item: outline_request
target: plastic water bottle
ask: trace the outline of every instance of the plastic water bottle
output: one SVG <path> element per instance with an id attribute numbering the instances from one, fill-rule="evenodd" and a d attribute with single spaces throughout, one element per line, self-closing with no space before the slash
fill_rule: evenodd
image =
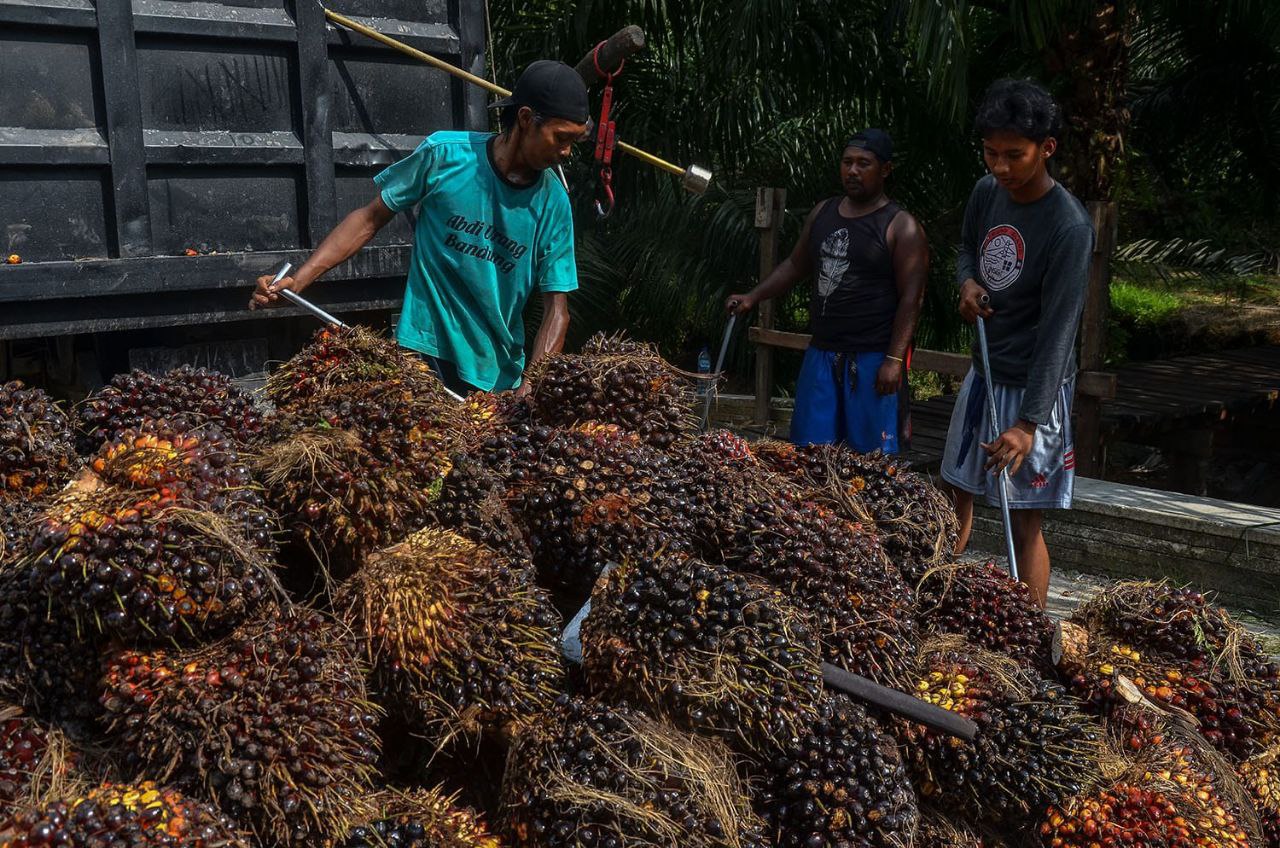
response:
<path id="1" fill-rule="evenodd" d="M 710 353 L 708 347 L 704 345 L 698 356 L 697 364 L 699 377 L 698 388 L 697 392 L 699 397 L 705 396 L 709 392 L 711 365 Z"/>

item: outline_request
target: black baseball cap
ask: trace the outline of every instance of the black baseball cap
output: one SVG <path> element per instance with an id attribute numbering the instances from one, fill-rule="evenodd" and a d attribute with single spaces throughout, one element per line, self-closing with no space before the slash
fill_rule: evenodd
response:
<path id="1" fill-rule="evenodd" d="M 589 116 L 589 108 L 587 88 L 580 75 L 565 63 L 553 60 L 538 60 L 533 62 L 521 73 L 510 96 L 503 98 L 491 105 L 496 108 L 511 106 L 527 106 L 543 117 L 565 119 L 578 123 L 587 123 Z"/>
<path id="2" fill-rule="evenodd" d="M 889 133 L 877 128 L 868 128 L 853 135 L 846 144 L 846 148 L 854 147 L 872 152 L 883 162 L 891 162 L 893 157 L 893 143 Z"/>

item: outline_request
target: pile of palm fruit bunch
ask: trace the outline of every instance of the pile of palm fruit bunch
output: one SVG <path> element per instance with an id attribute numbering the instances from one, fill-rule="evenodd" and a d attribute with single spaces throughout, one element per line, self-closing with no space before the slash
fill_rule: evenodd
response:
<path id="1" fill-rule="evenodd" d="M 951 634 L 964 637 L 970 644 L 1006 655 L 1047 676 L 1053 677 L 1052 645 L 1055 629 L 1054 622 L 1038 604 L 1027 584 L 1013 579 L 1006 570 L 992 562 L 952 562 L 929 569 L 917 587 L 917 619 L 920 629 L 925 636 Z"/>
<path id="2" fill-rule="evenodd" d="M 767 589 L 751 583 L 746 577 L 679 552 L 663 552 L 627 562 L 607 573 L 591 595 L 592 606 L 581 627 L 584 674 L 592 692 L 655 711 L 680 728 L 723 735 L 741 754 L 766 763 L 817 721 L 822 682 L 819 657 L 799 616 Z"/>
<path id="3" fill-rule="evenodd" d="M 366 694 L 364 663 L 349 631 L 316 612 L 294 609 L 244 626 L 222 640 L 190 650 L 120 650 L 107 659 L 102 700 L 110 730 L 127 755 L 129 769 L 209 798 L 234 820 L 264 840 L 303 846 L 349 833 L 355 800 L 371 790 L 380 744 L 375 732 L 377 718 Z"/>
<path id="4" fill-rule="evenodd" d="M 69 480 L 77 465 L 72 420 L 43 390 L 27 387 L 18 380 L 0 385 L 0 561 L 13 557 L 25 543 L 31 523 L 41 507 Z"/>
<path id="5" fill-rule="evenodd" d="M 363 644 L 381 690 L 392 695 L 416 731 L 443 745 L 455 736 L 472 737 L 484 731 L 501 732 L 550 706 L 565 686 L 558 644 L 562 624 L 545 593 L 533 583 L 532 564 L 507 557 L 444 529 L 427 527 L 389 549 L 373 554 L 337 595 L 334 602 Z"/>
<path id="6" fill-rule="evenodd" d="M 1244 848 L 1261 844 L 1258 823 L 1250 798 L 1229 765 L 1195 730 L 1184 730 L 1170 717 L 1148 704 L 1127 706 L 1115 710 L 1106 723 L 1112 755 L 1103 758 L 1104 779 L 1090 791 L 1070 800 L 1066 805 L 1051 807 L 1039 828 L 1041 844 L 1049 848 L 1091 848 L 1095 845 L 1119 844 L 1149 846 Z"/>
<path id="7" fill-rule="evenodd" d="M 1210 602 L 1203 594 L 1164 583 L 1126 582 L 1112 586 L 1075 611 L 1064 626 L 1064 652 L 1059 668 L 1073 690 L 1094 709 L 1105 715 L 1130 700 L 1123 689 L 1128 683 L 1159 706 L 1190 713 L 1204 737 L 1221 751 L 1244 760 L 1280 741 L 1280 666 L 1270 658 L 1259 641 L 1220 607 Z"/>
<path id="8" fill-rule="evenodd" d="M 323 843 L 323 848 L 501 848 L 501 844 L 474 812 L 459 805 L 436 789 L 406 791 L 386 788 L 356 803 L 365 821 L 353 827 L 344 837 Z"/>
<path id="9" fill-rule="evenodd" d="M 1101 731 L 1060 684 L 1043 678 L 1006 657 L 975 648 L 954 637 L 942 637 L 925 644 L 920 656 L 914 692 L 922 700 L 971 719 L 978 727 L 974 741 L 964 742 L 913 723 L 902 722 L 898 731 L 922 797 L 944 809 L 966 813 L 981 821 L 1004 827 L 1032 821 L 1044 811 L 1086 791 L 1097 777 L 1102 746 Z"/>
<path id="10" fill-rule="evenodd" d="M 676 845 L 694 848 L 764 848 L 769 845 L 762 823 L 752 811 L 728 750 L 715 740 L 690 735 L 633 708 L 567 698 L 541 716 L 514 744 L 504 778 L 501 829 L 511 845 L 523 848 L 669 848 Z"/>
<path id="11" fill-rule="evenodd" d="M 508 506 L 506 483 L 477 456 L 459 453 L 449 457 L 449 470 L 442 481 L 439 495 L 426 511 L 428 523 L 448 529 L 469 540 L 487 547 L 512 559 L 533 559 L 520 524 Z"/>
<path id="12" fill-rule="evenodd" d="M 765 441 L 754 447 L 755 454 L 765 464 L 797 481 L 810 499 L 825 502 L 854 522 L 870 518 L 889 557 L 913 586 L 929 567 L 945 562 L 954 549 L 958 527 L 954 509 L 945 495 L 924 477 L 911 471 L 901 458 L 878 453 L 860 454 L 843 445 L 811 445 L 800 447 L 785 442 Z"/>
<path id="13" fill-rule="evenodd" d="M 269 561 L 272 519 L 232 443 L 216 429 L 189 429 L 185 424 L 156 421 L 137 431 L 127 429 L 106 443 L 74 484 L 63 490 L 45 512 L 17 569 L 30 571 L 47 596 L 62 603 L 82 628 L 125 640 L 165 639 L 190 642 L 226 632 L 272 599 L 273 576 Z"/>
<path id="14" fill-rule="evenodd" d="M 917 848 L 1003 848 L 1004 843 L 988 835 L 980 833 L 967 823 L 932 807 L 923 807 L 920 812 L 920 817 L 912 847 Z"/>
<path id="15" fill-rule="evenodd" d="M 691 409 L 694 398 L 694 378 L 667 363 L 652 345 L 599 333 L 588 340 L 580 354 L 557 354 L 543 358 L 530 369 L 534 417 L 538 422 L 555 426 L 566 426 L 589 421 L 615 425 L 639 435 L 645 442 L 658 448 L 670 447 L 679 436 L 694 429 Z"/>
<path id="16" fill-rule="evenodd" d="M 216 371 L 184 365 L 158 376 L 138 369 L 114 377 L 106 386 L 89 396 L 78 408 L 78 446 L 82 454 L 89 455 L 126 430 L 137 430 L 145 421 L 183 416 L 202 424 L 213 424 L 242 448 L 253 446 L 264 433 L 265 421 L 252 396 L 234 383 L 230 377 Z"/>
<path id="17" fill-rule="evenodd" d="M 81 795 L 71 795 L 23 811 L 3 824 L 4 848 L 36 848 L 41 845 L 62 848 L 232 848 L 250 848 L 251 843 L 237 833 L 228 820 L 213 807 L 185 795 L 171 787 L 142 782 L 103 784 Z"/>
<path id="18" fill-rule="evenodd" d="M 789 741 L 782 754 L 769 763 L 758 782 L 762 785 L 754 800 L 768 822 L 773 842 L 779 848 L 807 848 L 818 845 L 844 845 L 871 848 L 910 848 L 918 819 L 917 800 L 895 741 L 865 709 L 842 695 L 824 697 L 815 721 L 798 737 Z"/>

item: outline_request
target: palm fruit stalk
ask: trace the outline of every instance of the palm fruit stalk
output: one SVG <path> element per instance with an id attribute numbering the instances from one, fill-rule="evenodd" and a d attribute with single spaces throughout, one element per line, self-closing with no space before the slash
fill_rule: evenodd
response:
<path id="1" fill-rule="evenodd" d="M 753 814 L 727 749 L 715 740 L 691 736 L 635 710 L 566 698 L 557 708 L 539 717 L 516 741 L 509 758 L 503 786 L 503 829 L 513 846 L 533 848 L 669 848 L 677 845 L 692 848 L 764 848 L 768 843 L 763 834 L 763 823 Z"/>
<path id="2" fill-rule="evenodd" d="M 1269 750 L 1259 754 L 1237 765 L 1238 776 L 1251 797 L 1259 816 L 1265 848 L 1280 848 L 1280 746 L 1274 746 Z"/>
<path id="3" fill-rule="evenodd" d="M 77 465 L 71 419 L 43 390 L 25 387 L 21 381 L 11 381 L 0 385 L 0 509 L 10 502 L 46 499 L 69 480 Z"/>
<path id="4" fill-rule="evenodd" d="M 902 686 L 908 681 L 918 644 L 913 593 L 886 558 L 872 534 L 818 504 L 782 498 L 758 498 L 746 505 L 742 524 L 731 547 L 723 552 L 727 566 L 761 577 L 787 595 L 808 618 L 827 661 L 885 685 Z"/>
<path id="5" fill-rule="evenodd" d="M 952 815 L 932 807 L 921 807 L 920 818 L 912 848 L 1001 848 L 1003 843 L 977 831 L 968 823 Z"/>
<path id="6" fill-rule="evenodd" d="M 271 518 L 231 444 L 214 431 L 180 431 L 157 425 L 151 433 L 126 432 L 104 446 L 91 465 L 92 471 L 67 488 L 47 511 L 19 568 L 30 567 L 51 599 L 64 601 L 83 629 L 126 640 L 157 639 L 197 641 L 222 635 L 272 599 L 275 578 L 264 554 L 272 549 Z"/>
<path id="7" fill-rule="evenodd" d="M 45 725 L 15 706 L 0 707 L 0 822 L 7 821 L 16 813 L 87 787 L 85 774 L 80 771 L 79 758 L 66 735 L 55 727 Z"/>
<path id="8" fill-rule="evenodd" d="M 675 368 L 660 357 L 655 346 L 597 332 L 584 346 L 580 354 L 554 354 L 544 358 L 530 368 L 531 396 L 535 421 L 555 426 L 569 426 L 589 421 L 612 424 L 639 435 L 647 443 L 658 448 L 670 447 L 681 435 L 693 432 L 695 423 L 691 412 L 694 401 L 693 376 Z"/>
<path id="9" fill-rule="evenodd" d="M 423 524 L 432 494 L 420 486 L 409 471 L 380 461 L 353 432 L 325 427 L 312 427 L 296 430 L 285 439 L 268 447 L 255 460 L 255 468 L 272 503 L 278 510 L 296 548 L 302 550 L 330 576 L 339 580 L 350 575 L 370 552 L 398 543 Z"/>
<path id="10" fill-rule="evenodd" d="M 458 805 L 455 799 L 444 794 L 438 789 L 422 789 L 410 791 L 383 789 L 356 804 L 366 822 L 355 827 L 343 838 L 327 844 L 326 848 L 500 848 L 500 843 L 474 811 Z"/>
<path id="11" fill-rule="evenodd" d="M 990 562 L 960 562 L 930 568 L 916 589 L 918 623 L 922 633 L 935 635 L 952 634 L 964 637 L 971 644 L 1006 655 L 1045 676 L 1053 676 L 1052 646 L 1055 624 L 1038 604 L 1027 584 L 1013 579 L 1006 570 Z"/>
<path id="12" fill-rule="evenodd" d="M 35 848 L 39 846 L 57 846 L 61 848 L 223 848 L 249 848 L 250 843 L 236 832 L 227 820 L 213 807 L 185 796 L 176 789 L 149 782 L 132 784 L 103 784 L 78 797 L 70 796 L 18 814 L 5 825 L 5 848 Z"/>
<path id="13" fill-rule="evenodd" d="M 375 731 L 377 716 L 365 693 L 365 666 L 350 634 L 318 613 L 293 608 L 269 620 L 248 624 L 219 642 L 192 651 L 119 651 L 106 662 L 103 701 L 109 727 L 128 756 L 128 765 L 153 779 L 176 782 L 214 800 L 222 810 L 262 839 L 288 845 L 309 845 L 349 833 L 354 800 L 371 790 L 379 746 Z"/>
<path id="14" fill-rule="evenodd" d="M 158 376 L 138 369 L 114 377 L 106 386 L 89 396 L 78 408 L 79 430 L 77 439 L 80 452 L 85 455 L 92 455 L 106 442 L 116 439 L 124 430 L 137 430 L 148 420 L 185 417 L 198 424 L 215 426 L 242 448 L 254 445 L 264 433 L 265 421 L 252 396 L 224 374 L 206 369 L 182 366 Z"/>
<path id="15" fill-rule="evenodd" d="M 957 538 L 958 524 L 953 507 L 947 497 L 923 476 L 910 471 L 907 463 L 900 458 L 876 453 L 860 454 L 842 445 L 811 445 L 799 447 L 784 442 L 765 442 L 755 445 L 754 454 L 768 466 L 795 479 L 809 498 L 825 502 L 852 520 L 858 521 L 868 516 L 873 520 L 882 543 L 890 558 L 911 584 L 916 584 L 929 567 L 944 563 L 952 556 Z"/>
<path id="16" fill-rule="evenodd" d="M 98 714 L 97 691 L 100 654 L 105 641 L 99 633 L 79 629 L 75 616 L 66 610 L 61 600 L 48 595 L 42 582 L 31 568 L 9 564 L 0 569 L 0 690 L 6 698 L 25 705 L 41 718 L 76 724 L 89 721 Z"/>
<path id="17" fill-rule="evenodd" d="M 266 395 L 282 412 L 307 407 L 314 401 L 338 386 L 387 380 L 397 380 L 410 384 L 420 391 L 438 393 L 440 384 L 426 363 L 411 352 L 365 327 L 355 326 L 347 328 L 327 328 L 319 330 L 308 345 L 284 363 L 267 378 Z"/>
<path id="18" fill-rule="evenodd" d="M 1202 735 L 1219 750 L 1241 760 L 1274 744 L 1280 731 L 1280 697 L 1276 681 L 1270 678 L 1271 671 L 1256 672 L 1242 679 L 1234 676 L 1230 662 L 1209 663 L 1199 659 L 1175 660 L 1153 652 L 1141 651 L 1101 630 L 1090 632 L 1071 620 L 1062 624 L 1064 649 L 1058 670 L 1071 689 L 1092 710 L 1104 716 L 1131 702 L 1137 693 L 1165 709 L 1189 713 Z M 1275 668 L 1268 664 L 1254 668 Z"/>
<path id="19" fill-rule="evenodd" d="M 927 702 L 972 719 L 979 728 L 974 741 L 966 743 L 913 723 L 899 722 L 899 737 L 906 749 L 921 797 L 951 811 L 968 810 L 975 820 L 1008 826 L 1024 822 L 1086 790 L 1097 777 L 1102 748 L 1099 730 L 1060 685 L 1043 679 L 1005 657 L 968 646 L 961 639 L 946 637 L 927 644 L 921 655 L 914 694 Z"/>
<path id="20" fill-rule="evenodd" d="M 740 753 L 767 763 L 816 721 L 821 688 L 820 661 L 810 635 L 794 611 L 743 576 L 679 553 L 662 553 L 617 567 L 603 578 L 592 595 L 592 608 L 581 627 L 585 676 L 593 693 L 622 699 L 660 713 L 678 727 L 723 735 Z"/>
<path id="21" fill-rule="evenodd" d="M 843 695 L 824 697 L 817 720 L 786 745 L 784 753 L 771 763 L 759 782 L 763 785 L 755 800 L 769 825 L 773 843 L 780 848 L 813 848 L 838 845 L 850 848 L 910 848 L 919 816 L 915 794 L 894 739 L 861 707 Z"/>
<path id="22" fill-rule="evenodd" d="M 533 568 L 440 528 L 424 528 L 396 546 L 377 553 L 339 591 L 334 604 L 362 642 L 381 687 L 407 708 L 419 733 L 426 732 L 441 745 L 456 736 L 472 738 L 484 731 L 501 731 L 549 707 L 564 688 L 564 671 L 558 648 L 561 621 L 544 592 L 533 584 Z"/>

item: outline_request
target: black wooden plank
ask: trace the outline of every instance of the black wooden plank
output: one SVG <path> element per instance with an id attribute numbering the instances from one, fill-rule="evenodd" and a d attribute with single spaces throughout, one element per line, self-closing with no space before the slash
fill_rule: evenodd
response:
<path id="1" fill-rule="evenodd" d="M 142 177 L 146 164 L 143 140 L 137 59 L 131 4 L 127 2 L 101 2 L 97 5 L 99 42 L 106 115 L 107 135 L 111 153 L 111 176 L 116 244 L 120 257 L 144 256 L 151 252 L 150 214 L 146 182 Z"/>
<path id="2" fill-rule="evenodd" d="M 298 46 L 298 98 L 302 114 L 302 131 L 305 148 L 307 231 L 308 244 L 314 249 L 334 227 L 337 219 L 335 173 L 333 153 L 332 95 L 330 77 L 327 25 L 322 6 L 311 0 L 295 0 L 294 7 Z"/>
<path id="3" fill-rule="evenodd" d="M 247 303 L 249 287 L 257 276 L 274 270 L 285 260 L 298 264 L 309 255 L 309 250 L 278 250 L 192 256 L 26 263 L 5 268 L 0 283 L 0 304 L 104 295 L 141 294 L 158 290 L 173 291 L 243 287 Z M 375 278 L 384 276 L 403 277 L 407 270 L 411 247 L 404 245 L 390 245 L 382 247 L 367 247 L 329 273 L 325 278 L 337 280 Z"/>
<path id="4" fill-rule="evenodd" d="M 459 66 L 477 76 L 488 78 L 484 52 L 485 38 L 483 17 L 463 8 L 463 0 L 448 0 L 449 19 L 459 39 Z M 475 131 L 489 130 L 490 122 L 487 106 L 489 95 L 483 90 L 455 78 L 452 83 L 454 94 L 454 126 Z"/>
<path id="5" fill-rule="evenodd" d="M 97 20 L 92 6 L 87 1 L 55 5 L 13 4 L 0 4 L 0 25 L 28 25 L 64 28 L 89 29 L 93 28 Z"/>
<path id="6" fill-rule="evenodd" d="M 296 35 L 293 23 L 281 9 L 236 8 L 232 14 L 221 4 L 178 2 L 171 0 L 133 0 L 135 32 L 228 39 L 239 41 L 295 41 Z"/>

